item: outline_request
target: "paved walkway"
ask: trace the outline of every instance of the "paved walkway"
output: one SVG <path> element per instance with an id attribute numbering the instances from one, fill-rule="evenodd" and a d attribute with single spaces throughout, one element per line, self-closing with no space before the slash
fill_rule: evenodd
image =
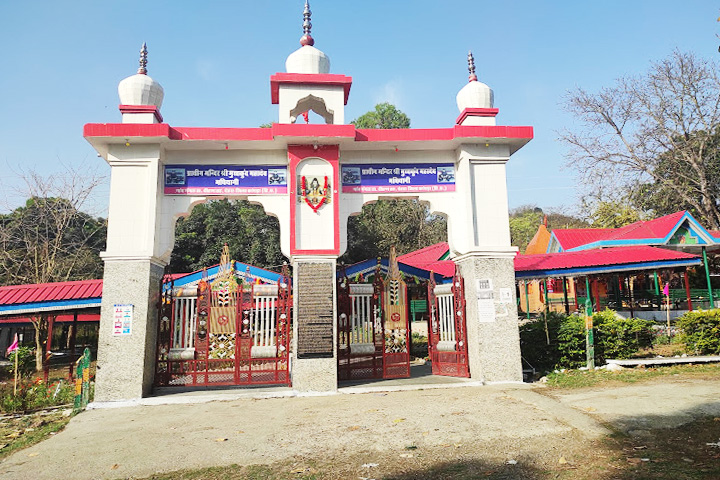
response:
<path id="1" fill-rule="evenodd" d="M 311 397 L 247 398 L 203 403 L 167 404 L 89 410 L 75 417 L 64 431 L 35 446 L 16 453 L 0 463 L 0 479 L 105 479 L 137 477 L 181 469 L 234 464 L 260 464 L 293 458 L 315 458 L 321 455 L 341 455 L 347 451 L 384 452 L 402 450 L 410 444 L 422 449 L 463 443 L 485 449 L 501 439 L 511 446 L 510 451 L 522 451 L 523 446 L 576 439 L 588 441 L 610 433 L 601 423 L 607 421 L 634 434 L 642 434 L 643 429 L 681 424 L 702 415 L 720 416 L 720 382 L 663 380 L 656 383 L 606 389 L 592 389 L 552 396 L 541 386 L 520 385 L 462 386 L 446 385 L 438 388 L 390 392 L 377 392 Z M 191 402 L 203 395 L 195 394 L 184 397 Z"/>

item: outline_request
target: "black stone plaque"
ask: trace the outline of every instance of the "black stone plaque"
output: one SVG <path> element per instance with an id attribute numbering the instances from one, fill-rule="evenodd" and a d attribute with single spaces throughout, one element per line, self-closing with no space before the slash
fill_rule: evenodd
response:
<path id="1" fill-rule="evenodd" d="M 301 262 L 296 265 L 297 281 L 294 294 L 297 298 L 298 315 L 297 313 L 298 327 L 297 354 L 298 358 L 332 358 L 334 343 L 333 327 L 334 323 L 333 310 L 333 288 L 335 276 L 332 263 L 305 263 Z"/>

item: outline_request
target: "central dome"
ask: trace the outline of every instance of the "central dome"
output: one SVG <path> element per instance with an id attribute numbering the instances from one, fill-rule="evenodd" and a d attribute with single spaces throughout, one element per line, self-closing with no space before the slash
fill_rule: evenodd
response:
<path id="1" fill-rule="evenodd" d="M 329 73 L 330 67 L 330 61 L 326 54 L 313 46 L 309 45 L 305 45 L 300 48 L 288 56 L 285 64 L 287 73 L 320 74 L 325 74 Z"/>
<path id="2" fill-rule="evenodd" d="M 286 61 L 286 73 L 313 74 L 325 74 L 329 73 L 330 65 L 329 59 L 325 53 L 314 47 L 314 40 L 311 35 L 311 13 L 308 0 L 306 0 L 303 15 L 304 20 L 303 25 L 303 35 L 300 40 L 301 48 L 289 55 Z"/>

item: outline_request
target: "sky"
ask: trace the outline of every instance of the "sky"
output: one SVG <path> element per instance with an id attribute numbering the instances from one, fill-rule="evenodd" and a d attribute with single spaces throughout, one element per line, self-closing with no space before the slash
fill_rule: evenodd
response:
<path id="1" fill-rule="evenodd" d="M 345 117 L 348 122 L 387 100 L 409 116 L 414 128 L 452 128 L 458 113 L 455 96 L 467 81 L 467 51 L 473 50 L 479 80 L 493 88 L 498 125 L 532 125 L 536 138 L 511 157 L 507 165 L 509 208 L 535 204 L 548 211 L 572 211 L 582 193 L 594 185 L 579 185 L 565 159 L 566 147 L 556 139 L 561 131 L 574 128 L 574 118 L 563 111 L 562 102 L 567 92 L 579 87 L 592 92 L 613 84 L 618 77 L 641 74 L 677 49 L 711 60 L 718 59 L 720 4 L 708 1 L 624 0 L 582 1 L 396 0 L 365 0 L 361 2 L 311 0 L 314 46 L 330 56 L 330 73 L 352 76 L 353 82 Z M 22 201 L 22 173 L 32 171 L 51 176 L 65 168 L 109 176 L 109 168 L 81 135 L 85 123 L 119 123 L 117 84 L 137 71 L 139 47 L 146 41 L 149 51 L 148 74 L 166 90 L 161 114 L 171 126 L 252 127 L 277 120 L 277 105 L 270 104 L 270 75 L 283 71 L 286 57 L 299 47 L 304 0 L 228 1 L 142 0 L 104 1 L 62 0 L 23 2 L 0 1 L 0 93 L 0 203 L 5 211 Z M 96 193 L 89 211 L 104 216 L 109 190 L 107 181 Z"/>

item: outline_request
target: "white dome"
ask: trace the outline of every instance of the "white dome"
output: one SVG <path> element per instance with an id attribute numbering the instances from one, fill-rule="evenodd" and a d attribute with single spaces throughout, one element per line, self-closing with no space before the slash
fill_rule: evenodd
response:
<path id="1" fill-rule="evenodd" d="M 325 74 L 329 73 L 330 67 L 330 60 L 323 52 L 311 45 L 305 45 L 289 55 L 286 61 L 286 73 L 316 74 Z"/>
<path id="2" fill-rule="evenodd" d="M 160 108 L 164 97 L 164 91 L 161 85 L 145 74 L 137 74 L 124 79 L 119 83 L 118 90 L 121 105 L 153 105 Z"/>
<path id="3" fill-rule="evenodd" d="M 492 89 L 484 83 L 474 80 L 465 85 L 458 93 L 456 98 L 459 111 L 462 112 L 467 108 L 493 108 L 494 97 Z"/>

